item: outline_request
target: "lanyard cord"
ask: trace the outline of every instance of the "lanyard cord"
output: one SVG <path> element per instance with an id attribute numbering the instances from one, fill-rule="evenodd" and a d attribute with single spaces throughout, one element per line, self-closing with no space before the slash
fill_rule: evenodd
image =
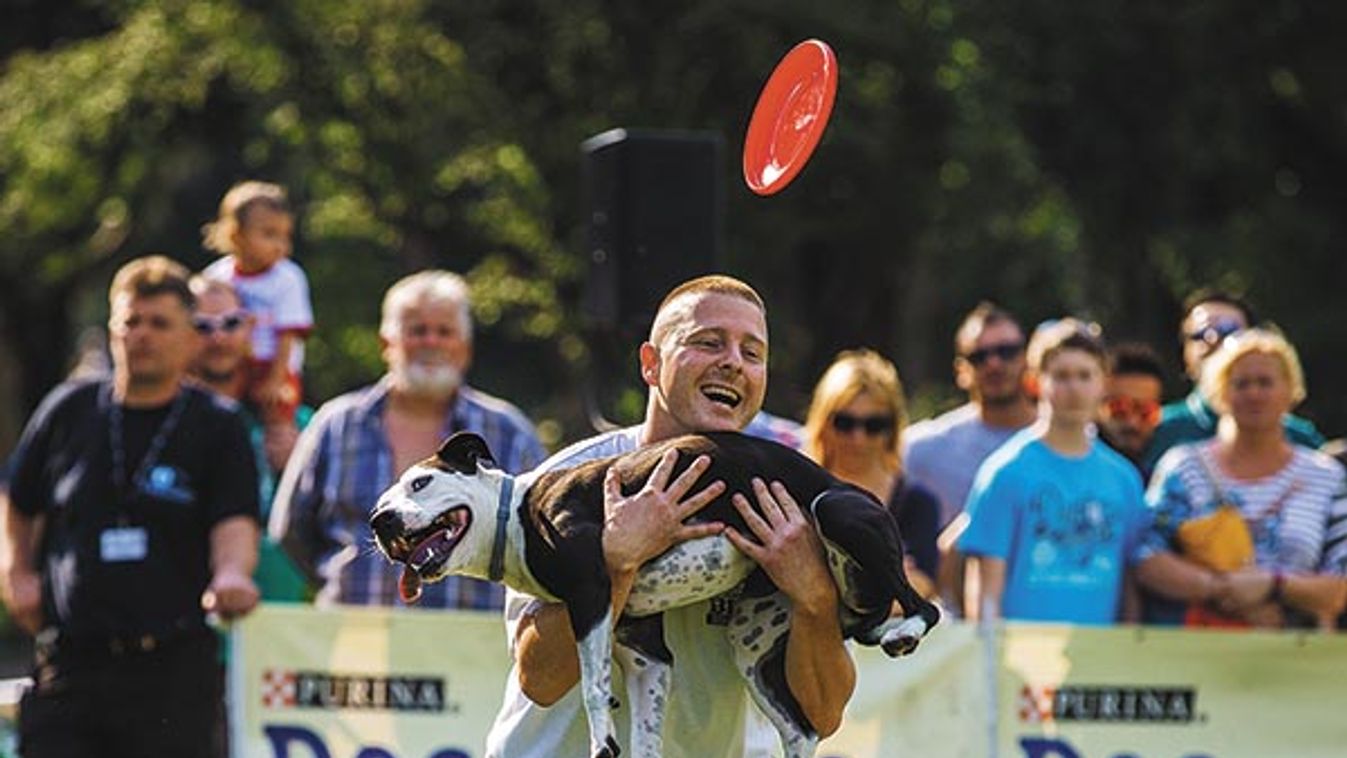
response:
<path id="1" fill-rule="evenodd" d="M 188 391 L 180 387 L 167 416 L 160 424 L 129 483 L 139 488 L 150 469 L 156 464 L 163 449 L 179 421 L 186 404 Z M 128 499 L 126 472 L 126 456 L 123 426 L 123 408 L 112 396 L 110 387 L 108 392 L 109 410 L 109 440 L 112 457 L 112 476 L 114 488 L 118 498 L 123 501 Z"/>

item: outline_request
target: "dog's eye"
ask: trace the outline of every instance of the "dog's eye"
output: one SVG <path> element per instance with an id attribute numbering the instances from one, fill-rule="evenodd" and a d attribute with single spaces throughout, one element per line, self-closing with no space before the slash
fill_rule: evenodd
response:
<path id="1" fill-rule="evenodd" d="M 423 475 L 411 481 L 410 486 L 413 493 L 418 492 L 425 488 L 430 483 L 433 478 L 429 475 Z"/>

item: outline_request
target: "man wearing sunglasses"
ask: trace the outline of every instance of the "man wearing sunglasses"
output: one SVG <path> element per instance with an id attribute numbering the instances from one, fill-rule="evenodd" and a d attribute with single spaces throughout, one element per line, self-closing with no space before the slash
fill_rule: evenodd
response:
<path id="1" fill-rule="evenodd" d="M 1014 434 L 1037 419 L 1036 405 L 1025 389 L 1025 334 L 1016 319 L 1008 312 L 989 302 L 983 302 L 967 314 L 956 334 L 954 370 L 957 386 L 969 395 L 969 402 L 940 416 L 911 425 L 905 434 L 903 459 L 910 478 L 933 491 L 940 500 L 942 529 L 962 512 L 974 475 L 985 458 Z"/>
<path id="2" fill-rule="evenodd" d="M 1141 462 L 1144 470 L 1151 471 L 1165 452 L 1177 445 L 1211 438 L 1216 433 L 1218 417 L 1197 388 L 1204 362 L 1227 337 L 1259 323 L 1251 305 L 1241 297 L 1232 293 L 1213 289 L 1200 289 L 1187 297 L 1180 331 L 1185 369 L 1194 386 L 1189 395 L 1180 401 L 1164 406 L 1152 442 Z M 1288 413 L 1282 421 L 1288 438 L 1292 443 L 1317 449 L 1326 439 L 1309 420 Z"/>
<path id="3" fill-rule="evenodd" d="M 957 386 L 968 394 L 969 402 L 940 416 L 911 425 L 904 436 L 903 458 L 908 476 L 916 483 L 934 492 L 939 500 L 942 555 L 937 583 L 941 595 L 955 616 L 962 614 L 964 562 L 952 543 L 964 526 L 961 516 L 976 472 L 987 457 L 1020 430 L 1037 419 L 1036 405 L 1026 388 L 1025 334 L 1015 317 L 992 302 L 982 302 L 967 314 L 956 333 L 954 369 Z"/>
<path id="4" fill-rule="evenodd" d="M 313 409 L 300 403 L 292 419 L 263 424 L 260 415 L 249 401 L 248 395 L 253 316 L 243 308 L 240 296 L 229 281 L 207 279 L 199 275 L 192 278 L 190 287 L 197 300 L 192 324 L 201 340 L 201 349 L 189 369 L 189 375 L 204 386 L 239 403 L 256 459 L 262 520 L 268 517 L 278 478 L 292 452 L 299 433 L 312 417 Z M 265 601 L 302 601 L 308 596 L 307 581 L 275 541 L 264 535 L 260 548 L 258 569 L 253 576 Z"/>
<path id="5" fill-rule="evenodd" d="M 1135 465 L 1143 480 L 1148 480 L 1150 471 L 1142 463 L 1160 419 L 1164 374 L 1160 358 L 1149 345 L 1138 343 L 1123 343 L 1112 349 L 1109 356 L 1109 373 L 1106 379 L 1106 393 L 1099 410 L 1098 427 L 1101 439 Z"/>

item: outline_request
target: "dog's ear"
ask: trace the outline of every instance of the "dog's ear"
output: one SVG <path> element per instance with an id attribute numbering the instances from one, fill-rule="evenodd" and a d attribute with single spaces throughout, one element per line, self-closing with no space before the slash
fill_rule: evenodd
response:
<path id="1" fill-rule="evenodd" d="M 494 467 L 496 463 L 484 439 L 475 433 L 467 432 L 457 432 L 449 437 L 441 446 L 437 452 L 437 459 L 453 471 L 464 474 L 476 474 L 478 462 Z"/>

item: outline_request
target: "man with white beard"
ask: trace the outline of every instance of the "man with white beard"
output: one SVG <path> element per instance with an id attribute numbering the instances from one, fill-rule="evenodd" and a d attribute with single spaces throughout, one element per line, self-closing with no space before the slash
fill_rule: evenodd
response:
<path id="1" fill-rule="evenodd" d="M 530 422 L 514 405 L 466 385 L 463 381 L 473 353 L 468 289 L 460 275 L 432 269 L 406 277 L 390 287 L 383 301 L 380 336 L 387 373 L 378 383 L 340 396 L 323 405 L 300 438 L 279 484 L 268 529 L 317 587 L 319 604 L 400 605 L 396 574 L 371 545 L 368 514 L 373 502 L 411 465 L 433 454 L 443 439 L 457 431 L 472 431 L 484 437 L 502 470 L 513 474 L 531 469 L 546 457 Z M 453 577 L 425 587 L 418 607 L 499 609 L 504 601 L 501 586 L 464 577 Z"/>

